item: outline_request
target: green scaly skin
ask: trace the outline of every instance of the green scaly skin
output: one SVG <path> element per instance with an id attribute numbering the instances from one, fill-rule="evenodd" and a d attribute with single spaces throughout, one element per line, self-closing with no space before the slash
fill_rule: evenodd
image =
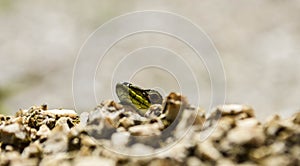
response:
<path id="1" fill-rule="evenodd" d="M 116 93 L 121 103 L 122 104 L 127 105 L 131 105 L 143 115 L 144 115 L 148 108 L 153 104 L 162 104 L 163 99 L 161 95 L 158 91 L 150 89 L 143 89 L 139 87 L 133 85 L 130 83 L 124 82 L 122 83 L 117 83 L 116 88 Z"/>

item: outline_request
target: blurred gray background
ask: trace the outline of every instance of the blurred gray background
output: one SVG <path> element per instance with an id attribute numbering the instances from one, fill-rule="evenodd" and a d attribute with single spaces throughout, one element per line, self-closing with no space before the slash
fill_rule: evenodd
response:
<path id="1" fill-rule="evenodd" d="M 226 103 L 242 103 L 251 105 L 256 111 L 258 118 L 262 120 L 268 116 L 276 113 L 286 117 L 299 110 L 300 84 L 300 1 L 267 0 L 241 1 L 224 0 L 184 1 L 148 1 L 144 0 L 128 1 L 118 1 L 114 0 L 106 1 L 91 0 L 87 2 L 82 0 L 68 1 L 64 0 L 56 1 L 20 1 L 0 0 L 0 7 L 0 67 L 0 113 L 8 114 L 16 112 L 20 108 L 28 108 L 33 105 L 39 105 L 43 103 L 48 103 L 50 107 L 74 108 L 72 94 L 72 74 L 75 61 L 80 48 L 89 35 L 99 26 L 112 18 L 128 12 L 146 10 L 159 10 L 173 12 L 188 18 L 199 26 L 208 34 L 218 50 L 224 65 L 227 81 Z M 144 34 L 139 36 L 130 38 L 122 41 L 111 50 L 104 64 L 114 66 L 118 59 L 135 48 L 155 42 L 160 45 L 172 48 L 182 54 L 190 53 L 179 42 L 166 36 L 154 34 Z M 209 81 L 206 71 L 199 64 L 199 72 L 203 77 L 201 84 L 204 96 L 203 100 L 206 104 L 209 99 Z M 150 78 L 144 77 L 149 70 L 136 74 L 136 82 L 151 82 L 155 77 L 163 83 L 169 83 L 161 80 L 170 76 L 162 74 L 155 75 Z M 103 81 L 108 81 L 98 76 L 97 87 L 108 91 L 100 94 L 103 99 L 112 98 L 106 94 L 112 87 L 104 87 Z M 87 111 L 88 107 L 78 111 Z"/>

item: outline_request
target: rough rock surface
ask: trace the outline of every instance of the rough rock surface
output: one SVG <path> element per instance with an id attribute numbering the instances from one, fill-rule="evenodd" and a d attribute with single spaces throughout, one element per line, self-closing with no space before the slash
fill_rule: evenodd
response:
<path id="1" fill-rule="evenodd" d="M 282 119 L 275 114 L 263 124 L 255 118 L 254 111 L 251 107 L 243 105 L 225 105 L 217 107 L 213 113 L 208 117 L 203 110 L 190 106 L 185 97 L 172 92 L 164 101 L 162 105 L 152 105 L 146 114 L 142 116 L 122 105 L 110 100 L 103 102 L 92 111 L 83 113 L 79 117 L 74 110 L 57 109 L 49 110 L 45 104 L 39 107 L 33 107 L 28 110 L 21 110 L 14 116 L 8 116 L 0 115 L 0 165 L 122 165 L 252 165 L 300 165 L 300 112 L 287 119 Z"/>

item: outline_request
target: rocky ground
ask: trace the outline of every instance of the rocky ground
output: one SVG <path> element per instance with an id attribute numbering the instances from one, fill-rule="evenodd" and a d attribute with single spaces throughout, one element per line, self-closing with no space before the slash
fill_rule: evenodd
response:
<path id="1" fill-rule="evenodd" d="M 217 107 L 211 114 L 189 105 L 185 97 L 172 92 L 164 101 L 163 105 L 152 105 L 144 116 L 127 107 L 110 100 L 104 101 L 91 112 L 85 112 L 78 116 L 74 110 L 58 109 L 48 109 L 46 105 L 18 111 L 15 116 L 8 116 L 0 115 L 0 165 L 122 165 L 282 165 L 300 165 L 300 111 L 288 119 L 282 119 L 276 115 L 271 116 L 264 124 L 256 119 L 252 108 L 244 105 L 225 105 Z"/>

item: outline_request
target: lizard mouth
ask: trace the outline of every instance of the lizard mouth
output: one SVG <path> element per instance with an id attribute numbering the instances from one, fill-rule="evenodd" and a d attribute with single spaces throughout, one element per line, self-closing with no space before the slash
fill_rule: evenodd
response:
<path id="1" fill-rule="evenodd" d="M 121 103 L 123 102 L 128 103 L 126 102 L 130 102 L 129 93 L 129 87 L 127 86 L 123 83 L 117 83 L 116 88 L 116 93 Z"/>

